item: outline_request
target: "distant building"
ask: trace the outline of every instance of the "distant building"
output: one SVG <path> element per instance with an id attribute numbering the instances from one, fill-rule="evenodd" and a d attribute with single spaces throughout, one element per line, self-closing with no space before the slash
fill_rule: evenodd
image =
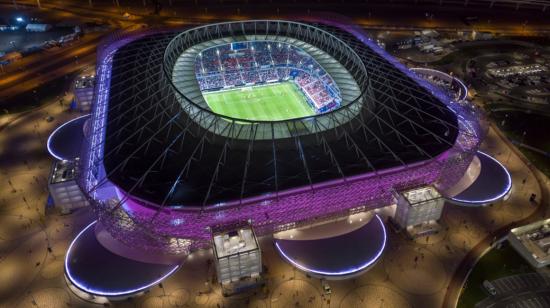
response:
<path id="1" fill-rule="evenodd" d="M 31 24 L 31 23 L 26 25 L 26 31 L 29 32 L 44 32 L 49 31 L 52 27 L 51 25 L 47 24 Z"/>
<path id="2" fill-rule="evenodd" d="M 49 180 L 48 187 L 53 200 L 56 207 L 60 208 L 62 213 L 70 213 L 72 210 L 83 207 L 88 205 L 88 202 L 82 193 L 76 181 L 78 174 L 78 163 L 79 159 L 78 158 L 73 161 L 69 161 L 65 160 L 59 161 L 56 160 L 53 164 Z"/>
<path id="3" fill-rule="evenodd" d="M 540 268 L 550 264 L 550 219 L 546 219 L 527 225 L 512 229 L 508 235 L 508 239 L 513 248 L 527 261 L 535 268 Z"/>
<path id="4" fill-rule="evenodd" d="M 408 233 L 414 236 L 420 236 L 428 233 L 432 233 L 436 230 L 437 222 L 440 219 L 445 200 L 435 187 L 431 186 L 426 186 L 399 192 L 397 191 L 393 193 L 397 201 L 397 205 L 394 220 L 400 228 L 406 229 Z"/>

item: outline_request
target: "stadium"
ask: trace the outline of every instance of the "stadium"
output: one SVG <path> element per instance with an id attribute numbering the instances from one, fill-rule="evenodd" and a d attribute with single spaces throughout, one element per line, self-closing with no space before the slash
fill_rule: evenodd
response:
<path id="1" fill-rule="evenodd" d="M 80 163 L 79 185 L 98 215 L 99 224 L 114 238 L 130 247 L 162 254 L 185 254 L 212 246 L 212 237 L 216 232 L 247 223 L 259 237 L 330 219 L 369 211 L 395 203 L 394 192 L 432 185 L 443 194 L 461 179 L 476 153 L 485 133 L 485 127 L 478 111 L 465 101 L 455 101 L 389 56 L 365 35 L 359 27 L 339 21 L 316 20 L 304 21 L 255 20 L 212 24 L 181 30 L 149 30 L 136 33 L 115 35 L 104 42 L 98 51 L 97 78 L 91 119 L 87 125 Z"/>

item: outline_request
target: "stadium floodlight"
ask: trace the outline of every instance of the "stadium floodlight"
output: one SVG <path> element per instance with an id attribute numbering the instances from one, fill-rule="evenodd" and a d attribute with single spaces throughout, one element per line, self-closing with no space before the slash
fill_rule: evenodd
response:
<path id="1" fill-rule="evenodd" d="M 24 21 L 25 20 L 21 17 L 16 17 L 16 21 L 20 23 Z"/>

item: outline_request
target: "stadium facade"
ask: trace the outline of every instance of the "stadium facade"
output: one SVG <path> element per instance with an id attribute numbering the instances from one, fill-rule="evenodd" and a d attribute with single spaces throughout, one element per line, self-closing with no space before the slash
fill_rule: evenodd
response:
<path id="1" fill-rule="evenodd" d="M 210 247 L 213 230 L 249 222 L 259 236 L 336 217 L 340 217 L 389 205 L 395 201 L 391 191 L 434 185 L 443 193 L 460 180 L 477 151 L 487 129 L 478 111 L 467 103 L 454 101 L 389 56 L 354 25 L 332 21 L 301 22 L 257 20 L 214 24 L 183 30 L 150 30 L 138 33 L 114 35 L 104 42 L 98 51 L 96 86 L 87 143 L 83 147 L 79 184 L 97 213 L 100 223 L 118 240 L 133 247 L 171 254 L 188 253 L 196 249 Z M 203 51 L 216 46 L 242 46 L 244 41 L 251 47 L 256 42 L 271 42 L 306 52 L 319 67 L 308 71 L 321 77 L 327 74 L 336 91 L 330 95 L 337 103 L 310 116 L 271 121 L 232 117 L 214 112 L 204 100 L 203 91 L 207 90 L 200 81 L 206 71 L 196 60 L 208 53 Z M 222 50 L 211 73 L 222 78 L 221 88 L 239 87 L 242 83 L 230 81 L 238 75 L 246 86 L 269 81 L 278 82 L 290 77 L 290 69 L 305 69 L 298 61 L 275 61 L 261 63 L 261 57 L 253 57 L 254 65 L 231 64 L 233 56 L 224 58 Z M 289 71 L 274 78 L 274 70 Z"/>

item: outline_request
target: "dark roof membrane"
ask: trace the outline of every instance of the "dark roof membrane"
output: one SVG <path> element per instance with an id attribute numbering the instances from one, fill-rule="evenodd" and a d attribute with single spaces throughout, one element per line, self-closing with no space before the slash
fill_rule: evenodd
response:
<path id="1" fill-rule="evenodd" d="M 435 157 L 450 148 L 458 135 L 456 115 L 440 101 L 382 57 L 347 32 L 323 25 L 324 29 L 330 32 L 352 47 L 363 60 L 370 77 L 371 87 L 366 95 L 371 102 L 353 119 L 335 128 L 311 135 L 300 135 L 293 138 L 270 140 L 253 140 L 231 139 L 208 132 L 181 110 L 173 94 L 166 94 L 162 68 L 164 49 L 177 33 L 153 35 L 128 44 L 118 50 L 113 61 L 104 163 L 110 180 L 136 197 L 158 204 L 170 206 L 199 206 L 216 204 L 322 182 L 422 161 Z"/>

